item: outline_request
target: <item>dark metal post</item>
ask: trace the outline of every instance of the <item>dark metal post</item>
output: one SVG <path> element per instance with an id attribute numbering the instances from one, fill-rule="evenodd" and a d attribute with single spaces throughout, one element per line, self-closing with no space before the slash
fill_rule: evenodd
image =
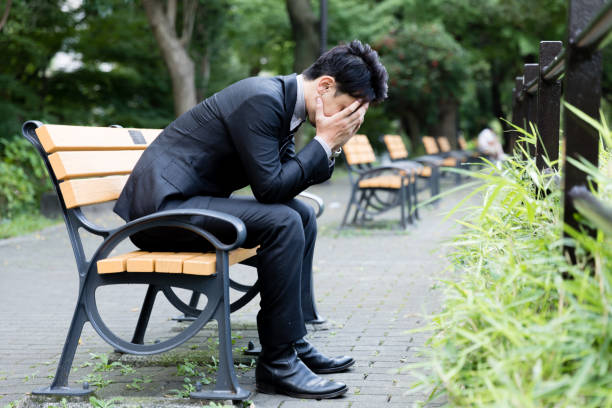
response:
<path id="1" fill-rule="evenodd" d="M 320 0 L 320 55 L 327 51 L 327 18 L 328 14 L 327 9 L 327 0 Z"/>
<path id="2" fill-rule="evenodd" d="M 515 85 L 513 89 L 512 121 L 513 124 L 518 127 L 524 127 L 524 122 L 523 101 L 519 97 L 521 91 L 523 87 L 524 81 L 522 76 L 518 76 L 520 77 L 515 77 Z M 510 145 L 510 152 L 513 153 L 520 134 L 517 130 L 512 130 L 510 133 L 511 140 Z"/>
<path id="3" fill-rule="evenodd" d="M 543 73 L 543 68 L 549 65 L 561 51 L 564 44 L 560 41 L 540 41 L 540 54 L 539 58 L 540 74 L 538 90 L 538 105 L 537 122 L 539 133 L 541 138 L 538 142 L 536 161 L 538 169 L 543 170 L 545 166 L 544 156 L 548 156 L 549 160 L 553 161 L 558 159 L 559 155 L 559 136 L 560 116 L 561 82 L 556 79 L 549 81 L 544 78 Z M 553 166 L 557 169 L 557 164 Z"/>
<path id="4" fill-rule="evenodd" d="M 525 86 L 532 82 L 530 81 L 537 79 L 539 75 L 539 64 L 524 64 L 524 84 L 523 89 L 525 97 L 526 111 L 526 126 L 525 130 L 528 132 L 532 131 L 529 124 L 531 123 L 535 126 L 537 123 L 537 116 L 538 112 L 537 103 L 537 93 L 529 93 Z M 529 151 L 530 157 L 535 158 L 537 152 L 536 149 L 537 145 L 529 145 Z"/>
<path id="5" fill-rule="evenodd" d="M 588 48 L 579 48 L 576 44 L 576 38 L 580 31 L 586 27 L 597 14 L 604 4 L 604 0 L 570 0 L 569 7 L 567 53 L 564 88 L 566 102 L 574 106 L 594 118 L 598 118 L 598 112 L 600 107 L 601 91 L 602 61 L 600 53 Z M 599 141 L 597 131 L 591 127 L 587 125 L 567 109 L 564 109 L 564 125 L 565 155 L 578 160 L 582 157 L 597 166 L 598 158 Z M 564 168 L 563 186 L 564 190 L 564 222 L 574 228 L 579 228 L 578 223 L 574 217 L 576 210 L 568 193 L 573 187 L 586 184 L 587 175 L 583 172 L 569 163 L 563 156 Z M 575 262 L 575 253 L 573 247 L 565 247 L 564 251 L 570 255 L 571 259 Z M 594 237 L 595 231 L 590 231 Z"/>

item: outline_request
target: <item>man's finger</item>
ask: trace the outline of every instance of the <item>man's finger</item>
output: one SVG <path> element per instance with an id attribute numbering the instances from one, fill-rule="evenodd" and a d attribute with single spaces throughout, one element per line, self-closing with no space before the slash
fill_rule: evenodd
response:
<path id="1" fill-rule="evenodd" d="M 348 120 L 349 126 L 354 126 L 355 123 L 359 123 L 363 121 L 363 115 L 359 114 L 360 115 L 354 115 L 348 118 Z"/>
<path id="2" fill-rule="evenodd" d="M 351 115 L 357 111 L 360 104 L 360 101 L 357 100 L 350 105 L 334 115 L 334 116 L 339 118 L 342 117 L 347 117 Z"/>

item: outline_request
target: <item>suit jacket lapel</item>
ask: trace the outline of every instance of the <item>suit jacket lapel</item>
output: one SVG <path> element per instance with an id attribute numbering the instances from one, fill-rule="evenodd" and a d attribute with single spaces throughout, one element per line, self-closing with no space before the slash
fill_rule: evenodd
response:
<path id="1" fill-rule="evenodd" d="M 291 119 L 294 113 L 297 96 L 297 85 L 296 74 L 294 74 L 283 76 L 282 79 L 284 86 L 284 97 L 285 115 L 283 123 L 283 133 L 281 136 L 281 140 L 283 140 L 289 136 Z"/>

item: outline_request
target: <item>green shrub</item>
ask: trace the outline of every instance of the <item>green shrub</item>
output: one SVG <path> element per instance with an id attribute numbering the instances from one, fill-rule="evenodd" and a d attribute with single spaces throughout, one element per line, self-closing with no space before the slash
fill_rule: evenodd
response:
<path id="1" fill-rule="evenodd" d="M 483 193 L 483 204 L 472 208 L 461 223 L 467 228 L 454 241 L 450 258 L 457 274 L 447 282 L 443 312 L 434 316 L 429 328 L 435 334 L 430 338 L 426 364 L 409 367 L 424 376 L 416 390 L 431 389 L 430 399 L 444 399 L 452 406 L 545 407 L 569 406 L 590 407 L 612 406 L 612 264 L 612 239 L 600 233 L 594 238 L 580 231 L 572 231 L 561 223 L 561 192 L 554 181 L 558 174 L 540 174 L 533 161 L 515 155 L 500 169 L 491 164 L 482 171 L 470 174 L 483 182 L 475 191 Z M 593 192 L 609 203 L 612 199 L 612 178 L 586 163 L 575 163 L 589 172 L 591 179 L 599 181 L 599 192 Z M 571 264 L 562 253 L 563 243 L 576 245 L 577 265 Z M 573 236 L 570 243 L 561 239 L 563 227 Z M 522 142 L 533 142 L 536 136 L 526 132 Z M 543 197 L 536 192 L 549 188 L 551 193 Z M 562 279 L 563 272 L 574 279 Z"/>
<path id="2" fill-rule="evenodd" d="M 37 209 L 39 199 L 43 192 L 48 191 L 52 188 L 42 161 L 33 146 L 23 137 L 15 136 L 5 139 L 0 139 L 0 219 L 12 218 L 21 212 Z"/>

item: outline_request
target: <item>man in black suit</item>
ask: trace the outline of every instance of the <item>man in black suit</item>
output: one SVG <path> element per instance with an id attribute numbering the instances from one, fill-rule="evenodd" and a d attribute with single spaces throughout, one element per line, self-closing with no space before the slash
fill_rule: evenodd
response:
<path id="1" fill-rule="evenodd" d="M 306 334 L 305 321 L 313 318 L 310 282 L 314 245 L 316 237 L 316 223 L 313 208 L 294 198 L 304 189 L 330 178 L 339 149 L 359 129 L 370 102 L 384 101 L 387 91 L 387 74 L 375 51 L 358 41 L 329 50 L 300 75 L 248 78 L 232 85 L 203 101 L 171 123 L 145 151 L 130 176 L 115 206 L 115 212 L 127 221 L 162 210 L 192 208 L 217 210 L 239 217 L 248 229 L 244 247 L 260 246 L 256 257 L 261 299 L 257 322 L 262 351 L 256 369 L 257 391 L 271 393 L 278 392 L 301 398 L 332 398 L 348 391 L 345 384 L 324 379 L 316 374 L 344 371 L 355 362 L 349 357 L 326 358 L 302 337 Z M 138 233 L 132 237 L 133 243 L 145 250 L 200 251 L 203 243 L 190 233 L 167 228 Z M 293 134 L 305 119 L 316 127 L 316 137 L 299 152 L 295 152 Z M 231 238 L 227 226 L 201 217 L 195 217 L 192 222 L 222 238 Z M 229 198 L 232 192 L 249 185 L 255 199 Z"/>

